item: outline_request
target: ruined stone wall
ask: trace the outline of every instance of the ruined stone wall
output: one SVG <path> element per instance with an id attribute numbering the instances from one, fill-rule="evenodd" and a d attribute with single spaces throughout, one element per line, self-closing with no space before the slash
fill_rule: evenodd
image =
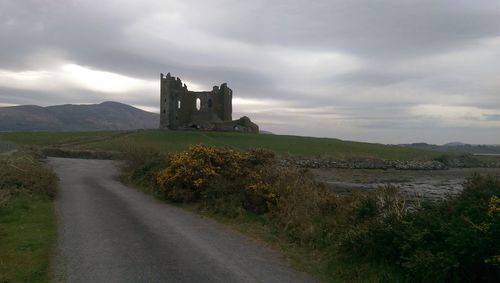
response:
<path id="1" fill-rule="evenodd" d="M 211 91 L 205 91 L 199 92 L 189 91 L 179 78 L 171 77 L 170 73 L 165 76 L 161 73 L 161 109 L 160 128 L 165 128 L 176 129 L 182 127 L 197 127 L 203 123 L 217 123 L 232 120 L 232 90 L 224 83 L 219 87 L 215 85 Z M 199 101 L 199 107 L 197 107 L 197 101 Z"/>

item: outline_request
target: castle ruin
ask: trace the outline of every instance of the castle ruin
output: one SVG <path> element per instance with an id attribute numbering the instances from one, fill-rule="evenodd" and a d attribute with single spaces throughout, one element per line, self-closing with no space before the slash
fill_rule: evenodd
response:
<path id="1" fill-rule="evenodd" d="M 250 121 L 248 117 L 243 117 L 237 120 L 232 120 L 232 91 L 225 82 L 219 87 L 215 85 L 211 91 L 203 91 L 197 92 L 188 90 L 186 85 L 178 78 L 171 76 L 169 72 L 166 76 L 162 72 L 160 75 L 160 96 L 161 100 L 160 115 L 160 128 L 177 129 L 195 129 L 221 131 L 233 131 L 251 133 L 259 133 L 258 126 Z"/>

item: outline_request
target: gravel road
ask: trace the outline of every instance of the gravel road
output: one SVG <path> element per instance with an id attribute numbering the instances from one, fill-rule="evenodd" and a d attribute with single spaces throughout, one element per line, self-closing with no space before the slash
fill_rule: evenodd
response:
<path id="1" fill-rule="evenodd" d="M 50 158 L 49 162 L 54 168 L 60 179 L 59 194 L 56 203 L 58 230 L 57 246 L 52 265 L 53 271 L 53 281 L 58 282 L 315 282 L 309 276 L 292 270 L 278 253 L 236 233 L 213 221 L 168 205 L 142 193 L 123 185 L 116 180 L 118 172 L 112 161 Z"/>

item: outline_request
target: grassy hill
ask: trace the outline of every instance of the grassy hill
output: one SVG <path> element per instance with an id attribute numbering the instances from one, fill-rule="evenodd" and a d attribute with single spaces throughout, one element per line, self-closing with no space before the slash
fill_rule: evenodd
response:
<path id="1" fill-rule="evenodd" d="M 229 147 L 242 150 L 247 150 L 253 148 L 262 148 L 271 150 L 282 156 L 341 159 L 348 158 L 371 158 L 408 160 L 415 159 L 431 159 L 441 155 L 442 153 L 435 151 L 384 145 L 380 144 L 346 141 L 329 138 L 321 138 L 281 135 L 267 135 L 232 133 L 192 131 L 143 130 L 135 131 L 71 132 L 34 132 L 12 133 L 0 133 L 0 140 L 12 141 L 20 145 L 51 146 L 72 149 L 91 150 L 120 151 L 127 147 L 148 147 L 168 152 L 178 152 L 186 149 L 191 145 L 199 143 L 223 147 Z"/>

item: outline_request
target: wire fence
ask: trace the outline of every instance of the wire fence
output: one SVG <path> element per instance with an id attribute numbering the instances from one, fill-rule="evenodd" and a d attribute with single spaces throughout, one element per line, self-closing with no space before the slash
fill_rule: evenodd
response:
<path id="1" fill-rule="evenodd" d="M 0 139 L 0 154 L 12 151 L 17 149 L 17 145 L 15 143 L 8 141 L 1 141 Z"/>

